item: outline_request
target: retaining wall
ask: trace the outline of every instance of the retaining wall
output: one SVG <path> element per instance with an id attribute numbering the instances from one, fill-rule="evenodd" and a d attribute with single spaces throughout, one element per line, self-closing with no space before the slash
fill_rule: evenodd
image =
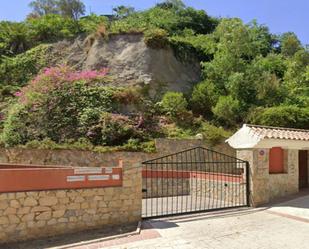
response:
<path id="1" fill-rule="evenodd" d="M 141 219 L 141 202 L 142 198 L 141 187 L 141 176 L 140 167 L 124 166 L 122 186 L 112 187 L 73 189 L 34 191 L 4 193 L 0 194 L 0 242 L 16 241 L 57 235 L 90 229 L 107 227 L 137 222 Z"/>

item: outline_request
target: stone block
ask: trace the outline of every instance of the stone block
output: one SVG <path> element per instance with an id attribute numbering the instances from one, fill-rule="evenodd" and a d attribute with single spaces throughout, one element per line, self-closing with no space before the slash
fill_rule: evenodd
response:
<path id="1" fill-rule="evenodd" d="M 57 220 L 54 218 L 52 219 L 48 221 L 47 220 L 47 225 L 53 225 L 57 224 Z"/>
<path id="2" fill-rule="evenodd" d="M 45 206 L 53 206 L 57 204 L 58 203 L 58 199 L 56 197 L 50 196 L 48 197 L 43 197 L 39 199 L 39 201 L 40 205 Z"/>
<path id="3" fill-rule="evenodd" d="M 4 216 L 1 216 L 0 219 L 0 225 L 5 225 L 9 224 L 9 221 L 8 217 Z"/>
<path id="4" fill-rule="evenodd" d="M 76 196 L 78 197 L 75 197 L 74 202 L 79 203 L 81 203 L 85 201 L 86 200 L 82 197 L 80 196 Z"/>
<path id="5" fill-rule="evenodd" d="M 80 203 L 70 203 L 67 207 L 67 209 L 72 210 L 76 210 L 80 209 L 80 205 L 81 207 Z"/>
<path id="6" fill-rule="evenodd" d="M 54 218 L 58 218 L 63 217 L 66 211 L 64 210 L 56 210 L 58 211 L 53 211 L 52 214 L 53 219 Z"/>
<path id="7" fill-rule="evenodd" d="M 1 193 L 0 196 L 0 201 L 5 200 L 9 199 L 8 198 L 6 193 Z"/>
<path id="8" fill-rule="evenodd" d="M 19 208 L 20 207 L 20 203 L 16 200 L 11 200 L 10 203 L 10 207 L 17 208 Z"/>
<path id="9" fill-rule="evenodd" d="M 30 212 L 31 207 L 22 207 L 18 209 L 17 212 L 18 215 L 26 214 Z"/>
<path id="10" fill-rule="evenodd" d="M 36 199 L 32 197 L 27 197 L 22 204 L 22 205 L 26 207 L 29 206 L 29 207 L 36 206 L 38 203 Z"/>
<path id="11" fill-rule="evenodd" d="M 35 223 L 35 227 L 41 228 L 45 226 L 46 226 L 46 220 L 40 220 Z"/>
<path id="12" fill-rule="evenodd" d="M 81 209 L 85 209 L 89 208 L 89 204 L 87 202 L 83 202 L 82 204 L 81 202 Z"/>
<path id="13" fill-rule="evenodd" d="M 5 210 L 9 205 L 8 201 L 4 200 L 3 200 L 1 201 L 0 202 L 0 210 Z"/>
<path id="14" fill-rule="evenodd" d="M 31 210 L 31 212 L 35 213 L 36 212 L 42 212 L 51 211 L 51 208 L 50 207 L 42 206 L 35 206 L 37 207 L 33 207 Z"/>
<path id="15" fill-rule="evenodd" d="M 8 207 L 4 212 L 5 215 L 12 214 L 17 214 L 17 209 L 16 208 Z"/>
<path id="16" fill-rule="evenodd" d="M 28 191 L 30 192 L 26 192 L 26 195 L 29 197 L 38 197 L 39 196 L 39 192 L 37 191 Z"/>
<path id="17" fill-rule="evenodd" d="M 20 220 L 16 215 L 12 214 L 11 214 L 9 215 L 8 216 L 8 217 L 10 224 L 17 224 L 21 221 Z"/>
<path id="18" fill-rule="evenodd" d="M 26 193 L 24 192 L 19 192 L 17 193 L 16 194 L 16 199 L 25 198 L 26 197 Z"/>
<path id="19" fill-rule="evenodd" d="M 28 221 L 33 221 L 35 216 L 35 214 L 33 213 L 28 213 L 30 214 L 26 214 L 22 216 L 21 220 L 23 221 L 30 222 Z"/>
<path id="20" fill-rule="evenodd" d="M 35 219 L 38 220 L 49 220 L 52 216 L 52 215 L 51 211 L 45 211 L 47 212 L 43 212 L 36 216 Z"/>
<path id="21" fill-rule="evenodd" d="M 60 198 L 59 201 L 60 204 L 66 204 L 70 202 L 70 199 L 67 197 L 63 198 Z"/>
<path id="22" fill-rule="evenodd" d="M 59 218 L 57 221 L 57 222 L 62 223 L 66 223 L 70 220 L 67 218 Z"/>
<path id="23" fill-rule="evenodd" d="M 57 191 L 56 193 L 56 197 L 61 198 L 67 197 L 66 196 L 66 191 L 62 190 L 63 191 Z"/>

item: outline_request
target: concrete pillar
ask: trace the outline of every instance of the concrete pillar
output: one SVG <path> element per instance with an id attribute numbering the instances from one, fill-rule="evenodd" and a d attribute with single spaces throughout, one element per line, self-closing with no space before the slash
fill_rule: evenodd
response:
<path id="1" fill-rule="evenodd" d="M 237 150 L 237 158 L 244 160 L 249 162 L 249 166 L 250 171 L 249 173 L 250 177 L 249 182 L 250 180 L 250 204 L 255 207 L 269 202 L 269 170 L 268 166 L 269 162 L 269 149 L 248 149 L 244 150 Z"/>

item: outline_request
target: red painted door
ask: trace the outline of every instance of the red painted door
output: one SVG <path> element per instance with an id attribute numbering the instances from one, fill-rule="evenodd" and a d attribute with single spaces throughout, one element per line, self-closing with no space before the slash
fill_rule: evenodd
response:
<path id="1" fill-rule="evenodd" d="M 299 153 L 299 188 L 304 188 L 308 187 L 308 154 L 306 150 L 300 150 Z"/>

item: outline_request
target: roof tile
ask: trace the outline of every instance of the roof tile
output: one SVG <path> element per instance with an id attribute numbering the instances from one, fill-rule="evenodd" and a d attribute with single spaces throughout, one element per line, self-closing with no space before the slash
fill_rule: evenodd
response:
<path id="1" fill-rule="evenodd" d="M 309 141 L 309 130 L 296 129 L 279 127 L 262 126 L 256 125 L 247 125 L 249 124 L 245 125 L 250 128 L 254 134 L 262 138 L 286 139 L 294 140 L 298 140 Z"/>

